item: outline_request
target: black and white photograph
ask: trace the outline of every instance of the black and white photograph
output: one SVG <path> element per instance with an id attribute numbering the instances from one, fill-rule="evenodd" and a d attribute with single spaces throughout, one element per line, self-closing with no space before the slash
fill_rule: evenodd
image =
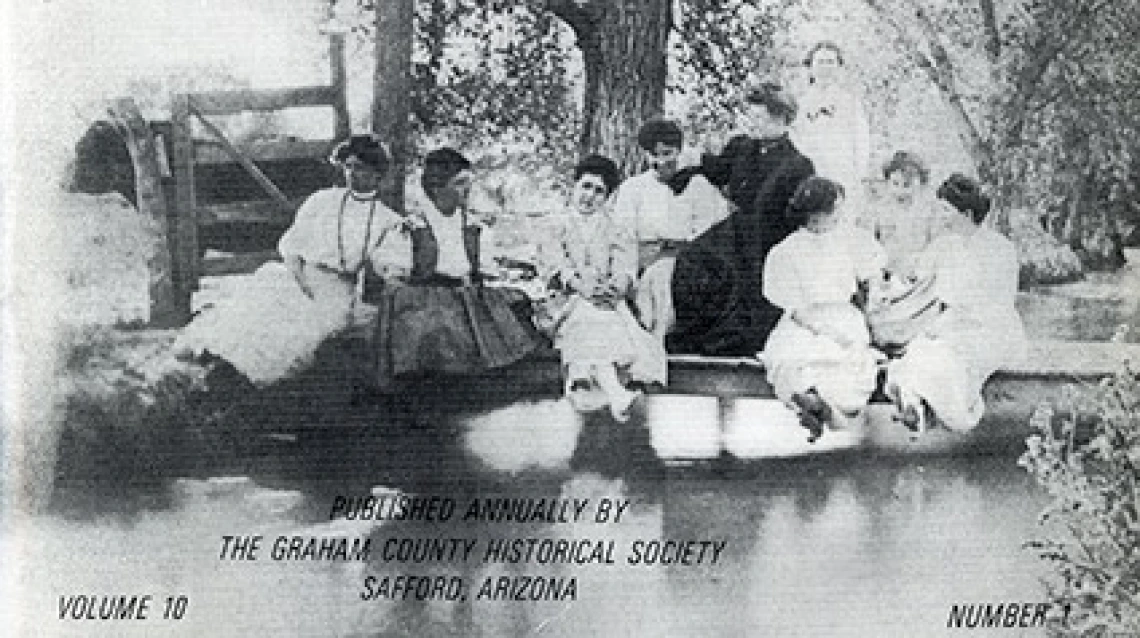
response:
<path id="1" fill-rule="evenodd" d="M 13 0 L 0 6 L 0 622 L 9 636 L 392 638 L 862 636 L 1140 636 L 1140 50 L 1140 3 L 1096 0 Z"/>

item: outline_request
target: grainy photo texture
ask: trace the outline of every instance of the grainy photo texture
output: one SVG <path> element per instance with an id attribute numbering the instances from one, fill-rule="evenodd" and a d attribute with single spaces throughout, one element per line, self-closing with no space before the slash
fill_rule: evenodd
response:
<path id="1" fill-rule="evenodd" d="M 14 0 L 3 5 L 2 178 L 0 613 L 7 636 L 294 636 L 298 637 L 1140 635 L 1140 390 L 1135 362 L 1140 350 L 1140 5 L 1099 0 L 121 0 Z"/>

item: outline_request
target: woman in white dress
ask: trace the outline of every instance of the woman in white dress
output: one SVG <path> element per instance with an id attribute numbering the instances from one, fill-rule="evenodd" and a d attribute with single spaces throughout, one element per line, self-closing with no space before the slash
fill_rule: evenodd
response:
<path id="1" fill-rule="evenodd" d="M 267 263 L 246 280 L 242 289 L 203 310 L 184 330 L 174 344 L 177 351 L 200 355 L 205 353 L 225 360 L 257 386 L 266 386 L 305 368 L 322 342 L 351 324 L 357 299 L 358 278 L 372 251 L 388 236 L 395 234 L 401 218 L 378 200 L 378 188 L 389 159 L 383 144 L 374 135 L 355 135 L 336 147 L 330 159 L 344 169 L 346 186 L 320 190 L 308 198 L 298 210 L 294 222 L 279 241 L 278 249 L 284 261 Z"/>
<path id="2" fill-rule="evenodd" d="M 626 228 L 614 221 L 607 208 L 607 199 L 619 181 L 618 168 L 609 158 L 594 155 L 584 158 L 574 170 L 574 183 L 565 214 L 555 217 L 552 226 L 539 243 L 538 257 L 540 276 L 559 297 L 549 329 L 561 354 L 567 382 L 567 393 L 577 409 L 584 411 L 592 407 L 582 400 L 594 386 L 601 390 L 615 420 L 625 421 L 639 393 L 627 389 L 620 377 L 645 384 L 666 382 L 667 358 L 663 343 L 641 327 L 631 312 L 627 298 L 635 279 L 637 263 L 637 244 Z"/>
<path id="3" fill-rule="evenodd" d="M 862 214 L 865 201 L 865 181 L 870 175 L 871 138 L 869 123 L 860 94 L 847 84 L 846 61 L 840 48 L 834 42 L 824 41 L 814 45 L 805 57 L 804 63 L 809 73 L 808 85 L 800 100 L 800 112 L 792 131 L 792 138 L 798 149 L 812 161 L 817 174 L 838 182 L 844 187 L 847 201 L 844 223 Z"/>
<path id="4" fill-rule="evenodd" d="M 981 391 L 988 377 L 1003 365 L 1017 362 L 1024 354 L 1026 340 L 1023 325 L 1015 305 L 1018 286 L 1019 264 L 1015 247 L 1008 239 L 983 224 L 991 204 L 976 182 L 957 173 L 943 183 L 936 194 L 957 213 L 946 232 L 933 242 L 921 259 L 920 268 L 934 277 L 936 293 L 943 311 L 906 345 L 904 355 L 888 366 L 888 394 L 896 402 L 904 425 L 921 432 L 930 418 L 953 431 L 965 431 L 977 426 L 986 408 Z"/>
<path id="5" fill-rule="evenodd" d="M 939 203 L 928 188 L 929 172 L 923 162 L 915 153 L 898 150 L 884 166 L 885 193 L 860 223 L 873 232 L 886 251 L 888 262 L 884 278 L 871 284 L 866 311 L 874 345 L 891 355 L 901 351 L 938 309 L 933 273 L 918 270 L 920 258 L 933 240 L 946 226 L 950 217 L 961 217 L 955 212 L 952 216 L 944 211 L 944 203 Z"/>
<path id="6" fill-rule="evenodd" d="M 789 215 L 799 219 L 802 226 L 774 247 L 768 255 L 763 267 L 763 295 L 784 312 L 760 356 L 765 365 L 767 377 L 777 395 L 799 413 L 802 424 L 817 438 L 825 425 L 836 425 L 837 411 L 848 418 L 858 416 L 875 389 L 879 354 L 870 345 L 870 337 L 862 311 L 853 303 L 861 285 L 880 276 L 886 262 L 884 251 L 875 239 L 864 230 L 839 224 L 844 189 L 829 179 L 813 177 L 801 183 L 789 205 Z"/>
<path id="7" fill-rule="evenodd" d="M 678 251 L 687 243 L 727 216 L 729 211 L 728 203 L 719 190 L 694 168 L 681 168 L 679 160 L 683 144 L 683 133 L 675 122 L 667 120 L 650 120 L 638 130 L 638 144 L 645 154 L 648 169 L 631 177 L 620 185 L 614 198 L 614 217 L 632 233 L 637 249 L 637 279 L 634 288 L 634 302 L 640 322 L 662 342 L 675 323 L 671 284 Z"/>
<path id="8" fill-rule="evenodd" d="M 929 189 L 929 171 L 920 157 L 912 152 L 900 150 L 895 152 L 882 169 L 886 192 L 866 219 L 865 227 L 871 230 L 886 250 L 888 258 L 888 269 L 892 275 L 904 280 L 914 279 L 918 255 L 923 252 L 937 234 L 946 219 L 938 214 L 940 208 Z"/>

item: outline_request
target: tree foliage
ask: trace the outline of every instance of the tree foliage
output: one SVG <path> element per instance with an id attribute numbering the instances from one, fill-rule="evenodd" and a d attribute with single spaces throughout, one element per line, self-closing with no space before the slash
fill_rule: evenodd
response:
<path id="1" fill-rule="evenodd" d="M 766 58 L 782 7 L 790 2 L 686 0 L 625 0 L 621 3 L 566 0 L 417 0 L 412 102 L 413 128 L 420 137 L 443 137 L 461 145 L 500 139 L 529 146 L 554 157 L 573 158 L 577 151 L 599 150 L 628 156 L 634 131 L 622 131 L 627 140 L 618 145 L 589 130 L 590 119 L 604 120 L 615 105 L 602 105 L 596 113 L 596 82 L 608 69 L 628 75 L 628 88 L 648 94 L 638 120 L 663 115 L 666 90 L 693 132 L 702 133 L 720 128 L 732 119 L 731 109 L 742 85 L 755 79 L 758 69 L 772 66 Z M 631 56 L 605 50 L 596 39 L 618 40 L 622 35 L 605 31 L 623 15 L 613 7 L 626 4 L 626 18 L 640 16 L 639 4 L 664 12 L 662 43 L 651 43 L 646 33 L 628 33 L 626 46 L 659 48 L 669 63 L 668 76 L 657 85 L 639 80 L 630 70 Z M 360 38 L 374 39 L 373 26 L 365 17 L 354 27 Z M 357 0 L 367 17 L 373 0 Z"/>
<path id="2" fill-rule="evenodd" d="M 668 89 L 683 106 L 681 115 L 692 132 L 699 136 L 715 134 L 732 125 L 742 87 L 779 74 L 779 61 L 771 54 L 777 30 L 787 25 L 785 14 L 792 1 L 760 2 L 753 0 L 687 0 L 679 3 L 672 48 L 673 70 Z"/>
<path id="3" fill-rule="evenodd" d="M 1070 396 L 1059 414 L 1044 408 L 1034 415 L 1034 432 L 1019 463 L 1047 490 L 1053 500 L 1041 515 L 1040 522 L 1049 533 L 1048 539 L 1031 541 L 1028 545 L 1053 567 L 1056 576 L 1047 583 L 1057 610 L 1065 610 L 1054 620 L 1061 635 L 1140 635 L 1140 440 L 1140 378 L 1135 370 L 1126 370 L 1096 386 Z"/>
<path id="4" fill-rule="evenodd" d="M 1095 0 L 866 0 L 911 62 L 941 94 L 981 176 L 996 186 L 1003 213 L 999 225 L 1035 250 L 1028 256 L 1040 262 L 1059 261 L 1045 249 L 1044 235 L 1075 249 L 1085 267 L 1099 269 L 1118 268 L 1123 262 L 1121 230 L 1135 227 L 1136 203 L 1137 96 L 1140 92 L 1136 47 L 1122 43 L 1134 41 L 1140 27 L 1140 11 L 1135 4 Z M 1041 276 L 1063 278 L 1066 274 L 1041 267 Z"/>
<path id="5" fill-rule="evenodd" d="M 1140 34 L 1140 9 L 1136 4 L 1088 0 L 1071 1 L 1037 0 L 1021 5 L 1021 11 L 1010 15 L 1002 31 L 1003 48 L 1009 51 L 1006 70 L 1008 91 L 997 100 L 993 171 L 1010 199 L 1039 212 L 1049 233 L 1076 249 L 1087 267 L 1099 270 L 1122 266 L 1122 233 L 1140 218 L 1140 193 L 1137 189 L 1140 143 L 1140 53 L 1133 43 Z"/>
<path id="6" fill-rule="evenodd" d="M 541 149 L 567 151 L 580 127 L 580 116 L 574 98 L 572 39 L 564 25 L 551 14 L 519 1 L 476 2 L 472 0 L 417 0 L 413 52 L 411 106 L 413 135 L 419 139 L 442 138 L 462 146 L 495 140 L 517 140 Z M 358 36 L 369 40 L 377 37 L 370 22 L 364 21 L 353 27 Z M 359 0 L 362 8 L 371 12 L 372 0 Z"/>
<path id="7" fill-rule="evenodd" d="M 1025 272 L 1035 280 L 1062 280 L 1078 275 L 1082 267 L 1113 268 L 1122 264 L 1122 241 L 1140 225 L 1138 97 L 1140 93 L 1140 51 L 1131 44 L 1140 33 L 1140 5 L 1102 0 L 850 0 L 843 5 L 842 28 L 861 59 L 865 92 L 872 107 L 872 124 L 882 129 L 924 86 L 937 93 L 974 171 L 993 186 L 999 199 L 998 224 L 1021 245 Z M 715 137 L 731 126 L 740 88 L 762 77 L 786 77 L 794 64 L 776 50 L 789 26 L 816 18 L 824 5 L 814 0 L 622 0 L 616 3 L 597 0 L 416 0 L 416 28 L 412 95 L 413 129 L 420 138 L 444 139 L 469 147 L 496 141 L 538 151 L 548 159 L 568 163 L 581 151 L 604 150 L 634 169 L 633 129 L 637 123 L 667 107 L 697 137 Z M 627 98 L 598 103 L 597 78 L 630 62 L 617 48 L 593 62 L 591 44 L 618 7 L 669 7 L 661 25 L 667 28 L 668 79 L 661 88 L 631 77 L 608 77 L 604 82 L 638 84 L 640 106 L 629 106 Z M 603 120 L 624 108 L 631 111 L 604 129 Z M 361 35 L 374 38 L 366 21 L 357 26 Z M 932 128 L 930 118 L 902 125 Z M 926 148 L 929 155 L 945 155 L 945 147 Z M 356 0 L 366 8 L 374 0 Z"/>

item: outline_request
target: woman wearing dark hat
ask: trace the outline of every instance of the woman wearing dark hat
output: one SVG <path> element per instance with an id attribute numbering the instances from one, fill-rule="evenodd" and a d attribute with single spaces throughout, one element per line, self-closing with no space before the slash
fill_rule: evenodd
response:
<path id="1" fill-rule="evenodd" d="M 1025 340 L 1023 324 L 1015 306 L 1019 268 L 1016 250 L 1009 240 L 983 224 L 991 204 L 975 181 L 958 173 L 945 180 L 936 194 L 955 213 L 947 231 L 930 245 L 919 268 L 935 278 L 935 291 L 944 311 L 906 346 L 904 355 L 888 367 L 888 394 L 896 401 L 905 424 L 921 431 L 930 416 L 949 429 L 961 431 L 976 427 L 985 410 L 981 390 L 988 377 L 1000 367 L 1017 361 L 1024 354 Z"/>
<path id="2" fill-rule="evenodd" d="M 388 167 L 388 155 L 381 141 L 373 135 L 355 135 L 336 146 L 329 160 L 343 168 L 347 186 L 324 189 L 311 195 L 298 210 L 293 223 L 277 245 L 284 262 L 270 262 L 245 281 L 246 287 L 203 311 L 184 331 L 175 347 L 194 352 L 206 351 L 229 362 L 256 385 L 265 385 L 281 379 L 305 366 L 323 340 L 352 323 L 360 273 L 376 247 L 389 236 L 396 236 L 400 218 L 377 199 L 379 181 Z"/>
<path id="3" fill-rule="evenodd" d="M 541 343 L 532 326 L 522 321 L 511 307 L 517 299 L 504 289 L 481 285 L 481 228 L 468 219 L 466 205 L 472 181 L 471 164 L 461 153 L 447 147 L 427 154 L 419 186 L 407 193 L 408 214 L 404 223 L 405 235 L 411 239 L 411 272 L 387 276 L 380 293 L 376 335 L 378 361 L 377 378 L 380 388 L 391 388 L 399 377 L 420 373 L 471 374 L 505 366 L 522 359 Z M 381 270 L 384 255 L 398 252 L 405 247 L 400 238 L 391 237 L 373 253 L 373 264 Z"/>
<path id="4" fill-rule="evenodd" d="M 636 239 L 608 210 L 607 200 L 619 181 L 618 168 L 609 158 L 591 155 L 582 160 L 574 170 L 574 184 L 564 214 L 552 217 L 552 226 L 539 243 L 540 274 L 559 295 L 550 331 L 562 356 L 568 395 L 576 409 L 586 412 L 594 407 L 584 400 L 594 388 L 600 389 L 615 419 L 625 421 L 638 394 L 626 388 L 619 379 L 619 372 L 627 374 L 630 379 L 645 383 L 666 383 L 667 358 L 662 341 L 643 329 L 632 314 L 627 299 L 636 277 L 638 248 Z"/>

